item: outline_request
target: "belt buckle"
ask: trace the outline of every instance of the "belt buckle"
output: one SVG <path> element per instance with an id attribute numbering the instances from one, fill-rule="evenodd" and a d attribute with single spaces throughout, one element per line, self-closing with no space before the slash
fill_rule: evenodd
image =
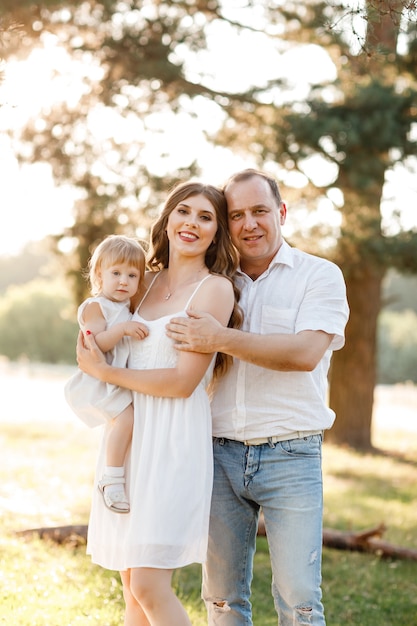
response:
<path id="1" fill-rule="evenodd" d="M 244 440 L 243 443 L 246 446 L 252 446 L 263 445 L 269 442 L 271 438 L 263 438 L 259 437 L 261 438 L 253 438 L 248 440 Z"/>

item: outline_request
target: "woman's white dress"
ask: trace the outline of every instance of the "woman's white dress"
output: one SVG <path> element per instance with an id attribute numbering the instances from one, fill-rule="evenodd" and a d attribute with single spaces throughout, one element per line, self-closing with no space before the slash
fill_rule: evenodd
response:
<path id="1" fill-rule="evenodd" d="M 130 514 L 120 514 L 109 511 L 105 506 L 96 482 L 101 478 L 104 466 L 106 429 L 100 451 L 94 488 L 88 534 L 87 554 L 91 554 L 93 562 L 112 570 L 124 570 L 137 567 L 176 568 L 195 562 L 204 562 L 207 548 L 209 515 L 212 485 L 212 453 L 211 414 L 206 388 L 213 371 L 214 358 L 204 378 L 189 398 L 180 399 L 159 397 L 133 392 L 134 426 L 131 449 L 126 464 L 126 486 L 131 508 Z M 145 323 L 149 330 L 149 336 L 141 341 L 132 341 L 128 368 L 137 369 L 174 368 L 179 354 L 166 334 L 166 325 L 173 316 L 183 316 L 197 290 L 209 276 L 200 282 L 182 311 L 150 321 L 139 316 L 140 304 L 132 319 Z"/>

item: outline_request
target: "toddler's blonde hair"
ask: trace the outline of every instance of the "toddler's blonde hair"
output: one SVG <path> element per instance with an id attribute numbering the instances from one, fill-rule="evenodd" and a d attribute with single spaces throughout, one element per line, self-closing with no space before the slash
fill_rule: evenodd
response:
<path id="1" fill-rule="evenodd" d="M 140 274 L 139 286 L 141 285 L 146 267 L 145 252 L 138 240 L 121 235 L 108 235 L 97 247 L 94 251 L 89 261 L 86 274 L 90 284 L 92 296 L 98 296 L 101 292 L 102 288 L 101 269 L 124 263 L 136 268 Z"/>

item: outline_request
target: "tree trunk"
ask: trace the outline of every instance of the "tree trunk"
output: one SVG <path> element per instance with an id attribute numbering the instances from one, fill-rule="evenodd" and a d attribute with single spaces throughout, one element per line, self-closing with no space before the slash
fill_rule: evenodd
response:
<path id="1" fill-rule="evenodd" d="M 341 266 L 344 270 L 351 313 L 346 330 L 346 345 L 344 349 L 333 354 L 330 376 L 330 406 L 336 413 L 336 420 L 331 430 L 326 433 L 326 440 L 336 444 L 345 444 L 361 450 L 372 449 L 371 432 L 374 388 L 376 383 L 377 322 L 381 307 L 381 286 L 386 270 L 381 229 L 381 217 L 380 206 L 382 197 L 387 159 L 386 146 L 370 146 L 369 152 L 362 150 L 360 158 L 353 147 L 339 173 L 339 180 L 344 191 L 346 204 L 344 214 L 344 237 L 339 241 L 341 254 Z M 367 72 L 383 84 L 383 76 L 390 64 L 394 62 L 403 0 L 383 0 L 378 6 L 380 11 L 375 10 L 375 2 L 367 1 L 368 28 L 366 38 L 367 53 L 352 59 L 353 74 Z"/>
<path id="2" fill-rule="evenodd" d="M 346 331 L 346 346 L 333 354 L 329 403 L 331 407 L 336 413 L 336 419 L 332 428 L 326 432 L 326 440 L 336 444 L 346 444 L 357 449 L 368 450 L 372 448 L 371 429 L 374 390 L 376 378 L 376 353 L 377 321 L 380 310 L 383 270 L 376 269 L 371 266 L 364 266 L 360 275 L 347 276 L 346 280 L 348 297 L 351 311 Z"/>
<path id="3" fill-rule="evenodd" d="M 396 49 L 402 12 L 406 4 L 403 0 L 379 0 L 376 4 L 374 0 L 366 0 L 366 10 L 368 21 L 366 40 L 366 50 L 370 52 L 377 50 L 387 51 L 389 53 L 394 54 Z"/>

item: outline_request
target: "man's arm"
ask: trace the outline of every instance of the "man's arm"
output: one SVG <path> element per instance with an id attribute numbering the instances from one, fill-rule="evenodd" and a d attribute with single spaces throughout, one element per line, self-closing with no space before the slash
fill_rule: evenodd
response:
<path id="1" fill-rule="evenodd" d="M 194 311 L 188 311 L 189 318 L 172 318 L 167 326 L 167 333 L 176 343 L 176 348 L 181 351 L 204 352 L 202 353 L 222 352 L 239 359 L 264 368 L 283 371 L 310 371 L 315 368 L 332 342 L 333 335 L 317 330 L 307 330 L 294 334 L 279 333 L 275 334 L 257 334 L 221 326 L 211 315 Z"/>

